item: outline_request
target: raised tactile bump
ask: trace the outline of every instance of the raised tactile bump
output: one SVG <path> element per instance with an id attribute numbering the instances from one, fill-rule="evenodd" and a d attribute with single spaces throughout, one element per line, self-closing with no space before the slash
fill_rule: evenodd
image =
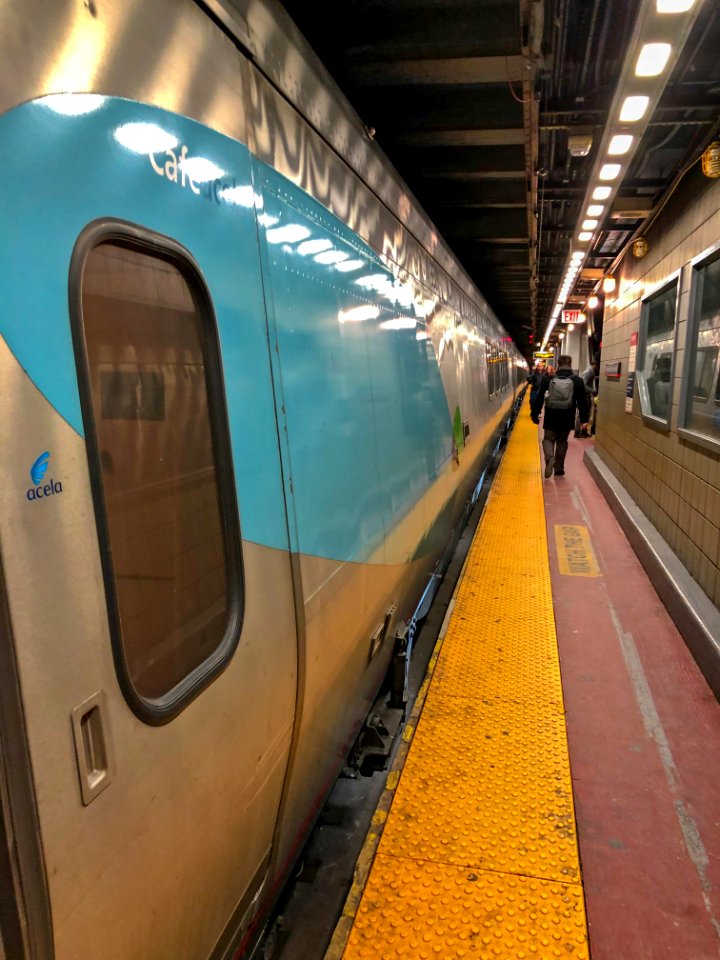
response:
<path id="1" fill-rule="evenodd" d="M 378 853 L 344 954 L 358 960 L 446 960 L 454 958 L 480 960 L 554 960 L 561 958 L 588 960 L 583 895 L 581 886 L 462 868 L 449 865 L 390 857 Z"/>

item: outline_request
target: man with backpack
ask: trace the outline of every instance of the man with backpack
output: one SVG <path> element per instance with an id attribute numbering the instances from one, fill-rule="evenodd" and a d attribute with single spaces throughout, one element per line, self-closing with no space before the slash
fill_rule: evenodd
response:
<path id="1" fill-rule="evenodd" d="M 538 423 L 543 404 L 545 405 L 543 448 L 545 459 L 545 478 L 564 475 L 564 462 L 567 451 L 569 434 L 574 430 L 576 409 L 578 413 L 582 429 L 587 429 L 589 418 L 589 399 L 583 380 L 578 376 L 573 374 L 571 356 L 561 355 L 558 362 L 558 369 L 552 377 L 546 377 L 540 387 L 531 409 L 532 422 Z"/>

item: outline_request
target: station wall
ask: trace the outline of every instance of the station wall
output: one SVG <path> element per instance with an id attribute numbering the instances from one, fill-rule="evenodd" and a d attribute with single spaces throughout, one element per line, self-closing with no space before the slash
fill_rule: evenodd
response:
<path id="1" fill-rule="evenodd" d="M 686 176 L 647 234 L 648 254 L 641 260 L 627 254 L 616 274 L 616 300 L 606 300 L 598 404 L 596 450 L 716 606 L 720 606 L 720 285 L 720 182 L 703 178 L 698 163 Z M 638 334 L 638 369 L 629 413 L 625 408 L 632 335 Z M 607 379 L 608 364 L 620 364 L 620 379 Z M 667 381 L 659 401 L 657 381 L 661 372 Z"/>

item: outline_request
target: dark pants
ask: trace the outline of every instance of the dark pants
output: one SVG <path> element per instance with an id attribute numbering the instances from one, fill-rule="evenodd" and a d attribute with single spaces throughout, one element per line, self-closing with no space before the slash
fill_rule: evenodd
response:
<path id="1" fill-rule="evenodd" d="M 570 429 L 562 430 L 553 430 L 545 428 L 543 439 L 543 450 L 546 463 L 551 457 L 555 457 L 554 468 L 555 471 L 564 470 L 564 463 L 568 447 L 568 440 Z"/>

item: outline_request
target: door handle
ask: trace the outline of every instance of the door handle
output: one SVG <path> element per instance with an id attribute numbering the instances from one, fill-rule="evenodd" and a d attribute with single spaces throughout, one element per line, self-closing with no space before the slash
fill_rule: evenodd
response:
<path id="1" fill-rule="evenodd" d="M 72 710 L 71 716 L 77 763 L 83 804 L 87 805 L 99 795 L 112 781 L 115 771 L 114 758 L 109 730 L 106 696 L 104 691 L 99 691 Z"/>

